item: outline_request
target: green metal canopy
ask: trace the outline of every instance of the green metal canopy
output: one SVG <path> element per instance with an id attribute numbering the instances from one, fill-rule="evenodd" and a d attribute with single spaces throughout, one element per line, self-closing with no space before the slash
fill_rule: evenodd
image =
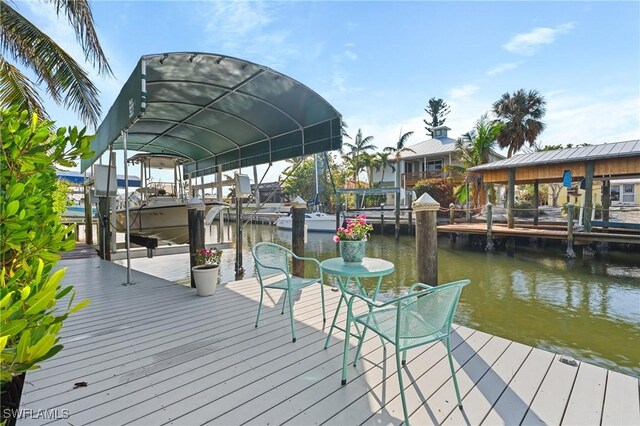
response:
<path id="1" fill-rule="evenodd" d="M 98 130 L 92 144 L 95 155 L 90 159 L 82 160 L 81 169 L 85 170 L 113 144 L 114 149 L 123 149 L 123 131 L 127 134 L 127 149 L 144 152 L 182 155 L 190 160 L 184 167 L 184 174 L 194 177 L 211 174 L 219 170 L 224 171 L 338 149 L 342 145 L 341 115 L 324 99 L 312 90 L 299 82 L 267 67 L 243 60 L 222 55 L 205 53 L 170 53 L 142 56 Z"/>

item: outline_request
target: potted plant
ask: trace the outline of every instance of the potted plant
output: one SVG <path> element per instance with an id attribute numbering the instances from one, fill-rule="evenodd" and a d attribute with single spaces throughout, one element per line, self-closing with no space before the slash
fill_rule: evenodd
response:
<path id="1" fill-rule="evenodd" d="M 333 241 L 340 244 L 340 251 L 344 261 L 348 263 L 358 263 L 362 261 L 365 253 L 366 242 L 369 234 L 373 229 L 372 225 L 366 222 L 366 215 L 357 215 L 354 219 L 348 218 L 346 227 L 339 227 L 336 234 L 333 238 Z"/>
<path id="2" fill-rule="evenodd" d="M 214 294 L 216 290 L 219 274 L 219 266 L 222 254 L 222 250 L 215 248 L 208 249 L 206 248 L 202 248 L 196 252 L 195 257 L 196 265 L 191 269 L 196 286 L 198 296 L 209 296 Z"/>

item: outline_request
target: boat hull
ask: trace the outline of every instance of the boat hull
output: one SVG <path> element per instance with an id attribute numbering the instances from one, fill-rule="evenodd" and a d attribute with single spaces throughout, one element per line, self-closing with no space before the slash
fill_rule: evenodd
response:
<path id="1" fill-rule="evenodd" d="M 329 232 L 333 233 L 336 232 L 336 222 L 334 217 L 326 215 L 315 217 L 308 217 L 309 215 L 305 219 L 305 223 L 308 232 Z M 291 216 L 279 218 L 275 223 L 278 229 L 288 230 L 292 230 L 292 220 Z"/>
<path id="2" fill-rule="evenodd" d="M 130 208 L 129 212 L 130 230 L 131 235 L 153 238 L 172 244 L 185 244 L 189 242 L 188 221 L 187 205 L 183 204 L 176 204 L 169 206 L 146 206 Z M 125 210 L 118 210 L 116 213 L 116 231 L 125 233 Z M 220 203 L 206 203 L 207 210 L 215 206 L 220 206 Z"/>

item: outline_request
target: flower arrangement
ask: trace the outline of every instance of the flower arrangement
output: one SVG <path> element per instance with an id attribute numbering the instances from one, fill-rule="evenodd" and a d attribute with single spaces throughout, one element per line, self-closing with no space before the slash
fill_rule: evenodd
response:
<path id="1" fill-rule="evenodd" d="M 219 265 L 221 258 L 222 254 L 222 250 L 215 248 L 210 249 L 202 248 L 196 252 L 195 256 L 195 260 L 197 265 Z"/>
<path id="2" fill-rule="evenodd" d="M 356 216 L 353 220 L 352 218 L 347 219 L 347 227 L 339 227 L 336 234 L 333 238 L 333 242 L 348 241 L 357 241 L 366 240 L 369 234 L 373 229 L 372 225 L 366 222 L 366 217 L 364 214 Z"/>

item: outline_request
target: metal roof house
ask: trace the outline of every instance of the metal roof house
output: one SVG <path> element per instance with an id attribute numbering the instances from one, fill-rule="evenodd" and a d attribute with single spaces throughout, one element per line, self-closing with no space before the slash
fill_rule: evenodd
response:
<path id="1" fill-rule="evenodd" d="M 447 133 L 452 129 L 443 125 L 432 128 L 434 136 L 433 138 L 406 147 L 413 151 L 406 151 L 400 154 L 401 186 L 404 188 L 412 188 L 419 180 L 431 178 L 442 178 L 449 175 L 443 170 L 446 165 L 459 164 L 456 158 L 456 143 L 457 139 L 450 138 Z M 395 174 L 391 166 L 387 166 L 384 171 L 384 181 L 381 186 L 395 186 Z M 375 183 L 379 182 L 382 177 L 382 171 L 376 171 L 373 177 Z M 504 157 L 496 153 L 491 160 L 497 160 Z M 397 167 L 393 158 L 393 168 Z"/>

